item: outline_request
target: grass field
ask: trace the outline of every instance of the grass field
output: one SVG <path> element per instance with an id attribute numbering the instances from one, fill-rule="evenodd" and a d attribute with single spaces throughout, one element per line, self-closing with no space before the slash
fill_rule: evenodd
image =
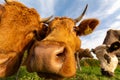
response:
<path id="1" fill-rule="evenodd" d="M 97 60 L 91 59 L 85 59 L 87 60 L 82 60 L 81 63 L 82 67 L 82 71 L 77 71 L 76 76 L 77 77 L 66 79 L 64 80 L 120 80 L 120 69 L 119 65 L 115 71 L 115 76 L 110 78 L 108 77 L 102 76 L 100 72 L 99 62 Z M 23 65 L 20 69 L 19 75 L 18 76 L 18 80 L 45 80 L 40 78 L 35 74 L 37 73 L 28 73 Z M 14 76 L 2 79 L 0 79 L 1 80 L 15 80 L 15 74 Z"/>

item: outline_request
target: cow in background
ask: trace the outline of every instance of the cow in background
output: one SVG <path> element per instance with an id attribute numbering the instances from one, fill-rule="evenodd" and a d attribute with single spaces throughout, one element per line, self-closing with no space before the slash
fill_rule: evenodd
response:
<path id="1" fill-rule="evenodd" d="M 90 50 L 88 49 L 82 49 L 82 48 L 78 50 L 75 55 L 76 56 L 77 66 L 79 70 L 80 71 L 81 71 L 80 62 L 81 59 L 84 58 L 94 58 L 93 55 L 92 55 Z"/>
<path id="2" fill-rule="evenodd" d="M 92 55 L 90 50 L 88 49 L 81 49 L 83 48 L 80 49 L 77 51 L 79 55 L 78 55 L 80 60 L 83 58 L 93 58 L 93 55 Z"/>
<path id="3" fill-rule="evenodd" d="M 109 29 L 111 30 L 108 30 L 104 41 L 103 44 L 109 45 L 116 41 L 120 41 L 120 30 L 115 30 Z M 120 63 L 120 50 L 119 48 L 119 52 L 116 54 L 119 60 L 119 65 Z"/>
<path id="4" fill-rule="evenodd" d="M 102 58 L 98 58 L 101 62 L 101 66 L 102 64 L 101 68 L 102 74 L 108 76 L 113 76 L 114 74 L 114 70 L 116 69 L 118 62 L 118 58 L 117 58 L 120 54 L 120 47 L 119 49 L 120 43 L 119 45 L 120 41 L 120 30 L 113 30 L 111 29 L 107 31 L 107 34 L 104 41 L 103 40 L 103 45 L 106 45 L 104 47 L 100 46 L 94 49 L 93 51 L 96 55 L 97 57 L 99 52 L 99 56 L 103 57 Z M 111 45 L 111 48 L 110 49 L 106 49 L 108 45 Z"/>
<path id="5" fill-rule="evenodd" d="M 53 19 L 53 20 L 48 23 L 48 33 L 46 37 L 41 41 L 36 41 L 30 49 L 28 53 L 29 53 L 28 57 L 27 58 L 27 70 L 30 72 L 37 72 L 37 74 L 41 77 L 49 78 L 56 80 L 61 79 L 65 77 L 71 77 L 75 75 L 76 71 L 76 64 L 77 62 L 75 58 L 75 53 L 80 49 L 81 45 L 81 41 L 79 37 L 80 36 L 84 36 L 89 34 L 93 32 L 93 31 L 99 23 L 99 20 L 97 19 L 92 18 L 83 20 L 77 27 L 76 24 L 76 23 L 80 21 L 82 18 L 87 8 L 87 5 L 85 9 L 82 14 L 82 15 L 75 19 L 73 19 L 65 17 L 57 17 Z"/>
<path id="6" fill-rule="evenodd" d="M 5 0 L 6 2 L 4 5 L 0 4 L 0 78 L 3 77 L 11 76 L 11 75 L 15 74 L 18 70 L 21 63 L 22 58 L 25 50 L 29 48 L 28 47 L 34 39 L 41 39 L 43 38 L 39 37 L 39 34 L 42 30 L 44 26 L 44 22 L 46 22 L 50 18 L 42 20 L 36 10 L 32 8 L 28 8 L 24 5 L 18 2 L 17 2 L 10 0 Z M 43 35 L 45 34 L 40 34 Z"/>

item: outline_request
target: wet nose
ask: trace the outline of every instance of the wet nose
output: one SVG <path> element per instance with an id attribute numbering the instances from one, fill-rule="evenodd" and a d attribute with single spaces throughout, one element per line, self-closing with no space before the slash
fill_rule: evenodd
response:
<path id="1" fill-rule="evenodd" d="M 101 68 L 101 72 L 103 76 L 104 75 L 110 77 L 114 76 L 114 73 L 112 72 L 106 71 L 105 69 Z"/>

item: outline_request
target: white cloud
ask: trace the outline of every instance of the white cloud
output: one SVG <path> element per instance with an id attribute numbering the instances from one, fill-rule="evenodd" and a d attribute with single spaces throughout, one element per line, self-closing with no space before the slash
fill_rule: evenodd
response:
<path id="1" fill-rule="evenodd" d="M 117 0 L 113 2 L 111 6 L 110 6 L 106 12 L 108 13 L 106 14 L 112 14 L 118 10 L 119 8 L 120 10 L 120 0 Z"/>
<path id="2" fill-rule="evenodd" d="M 91 35 L 85 36 L 81 38 L 82 42 L 82 48 L 90 48 L 88 49 L 95 48 L 97 46 L 102 44 L 105 37 L 106 33 L 107 30 L 105 29 L 101 29 L 103 30 L 98 30 L 92 33 Z"/>
<path id="3" fill-rule="evenodd" d="M 119 6 L 120 0 L 115 0 L 117 1 L 111 0 L 101 0 L 98 5 L 100 5 L 99 9 L 98 7 L 97 10 L 98 11 L 93 11 L 93 13 L 89 14 L 88 13 L 88 18 L 89 16 L 92 17 L 96 17 L 102 20 L 103 19 L 104 19 L 110 16 L 116 12 L 116 11 L 120 9 L 120 4 Z"/>
<path id="4" fill-rule="evenodd" d="M 116 19 L 120 19 L 120 15 L 119 14 L 116 18 Z"/>
<path id="5" fill-rule="evenodd" d="M 112 23 L 109 29 L 120 29 L 120 21 L 116 21 Z"/>
<path id="6" fill-rule="evenodd" d="M 0 3 L 4 3 L 4 1 L 2 0 L 0 0 Z"/>
<path id="7" fill-rule="evenodd" d="M 54 14 L 55 0 L 34 0 L 36 1 L 32 0 L 19 0 L 24 3 L 29 7 L 32 7 L 36 9 L 40 14 L 42 17 L 46 17 L 51 15 L 55 15 Z"/>
<path id="8" fill-rule="evenodd" d="M 43 0 L 39 0 L 41 13 L 44 17 L 45 16 L 48 15 L 46 16 L 54 15 L 55 10 L 54 12 L 55 3 L 55 0 L 49 0 L 45 1 Z"/>

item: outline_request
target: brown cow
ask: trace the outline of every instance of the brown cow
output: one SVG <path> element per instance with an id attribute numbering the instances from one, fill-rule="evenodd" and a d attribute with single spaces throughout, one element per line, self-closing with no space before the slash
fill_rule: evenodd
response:
<path id="1" fill-rule="evenodd" d="M 3 5 L 0 4 L 0 77 L 4 77 L 12 75 L 17 72 L 18 69 L 21 63 L 21 60 L 24 52 L 27 48 L 29 43 L 33 40 L 34 36 L 38 34 L 35 34 L 42 30 L 42 25 L 43 25 L 42 21 L 40 24 L 40 17 L 36 10 L 32 8 L 33 9 L 28 8 L 22 4 L 21 3 L 10 0 L 10 3 L 9 1 L 5 1 L 8 2 Z"/>
<path id="2" fill-rule="evenodd" d="M 79 49 L 75 55 L 76 57 L 78 69 L 81 71 L 80 62 L 81 59 L 84 58 L 94 58 L 93 55 L 92 55 L 90 50 L 88 49 L 81 49 L 83 48 Z"/>
<path id="3" fill-rule="evenodd" d="M 81 45 L 81 40 L 79 39 L 79 35 L 80 36 L 86 35 L 92 32 L 98 24 L 100 22 L 96 19 L 87 19 L 82 21 L 79 26 L 76 26 L 76 23 L 81 19 L 83 15 L 76 19 L 73 19 L 65 17 L 57 17 L 51 21 L 49 22 L 48 26 L 49 30 L 48 34 L 42 41 L 38 41 L 34 43 L 34 44 L 31 48 L 29 52 L 28 58 L 27 61 L 27 70 L 30 72 L 37 72 L 40 77 L 51 78 L 56 80 L 65 77 L 71 77 L 75 75 L 76 71 L 76 66 L 75 53 L 79 50 Z M 83 13 L 85 13 L 85 9 Z"/>
<path id="4" fill-rule="evenodd" d="M 77 51 L 79 54 L 79 59 L 81 60 L 83 58 L 93 58 L 93 55 L 92 55 L 90 50 L 88 49 L 80 49 Z"/>

